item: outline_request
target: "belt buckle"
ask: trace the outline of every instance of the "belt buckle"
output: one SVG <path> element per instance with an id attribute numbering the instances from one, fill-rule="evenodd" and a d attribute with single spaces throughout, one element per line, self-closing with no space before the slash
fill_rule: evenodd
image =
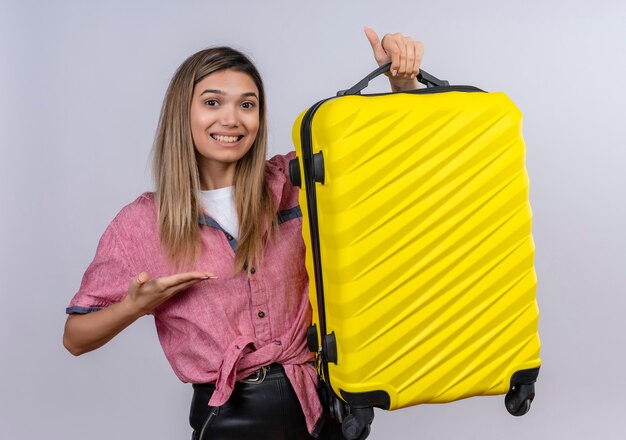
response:
<path id="1" fill-rule="evenodd" d="M 255 384 L 259 384 L 263 383 L 265 379 L 267 374 L 268 366 L 263 366 L 254 372 L 254 376 L 251 375 L 252 377 L 249 376 L 245 378 L 240 380 L 242 382 Z"/>

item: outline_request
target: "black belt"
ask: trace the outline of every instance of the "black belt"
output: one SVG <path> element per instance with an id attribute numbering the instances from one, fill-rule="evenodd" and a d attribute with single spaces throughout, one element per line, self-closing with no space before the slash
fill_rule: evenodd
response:
<path id="1" fill-rule="evenodd" d="M 241 383 L 252 384 L 260 384 L 267 380 L 286 377 L 282 364 L 274 363 L 268 366 L 264 366 L 255 371 L 248 376 L 237 381 Z M 199 389 L 215 389 L 215 383 L 207 383 L 205 384 L 193 384 L 193 387 Z"/>
<path id="2" fill-rule="evenodd" d="M 239 382 L 257 384 L 263 383 L 267 379 L 281 377 L 285 376 L 283 365 L 275 363 L 270 365 L 262 367 L 252 373 L 248 376 L 240 380 Z"/>

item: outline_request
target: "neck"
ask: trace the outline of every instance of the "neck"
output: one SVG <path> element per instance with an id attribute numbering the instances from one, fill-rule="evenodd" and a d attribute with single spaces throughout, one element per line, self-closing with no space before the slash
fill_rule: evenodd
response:
<path id="1" fill-rule="evenodd" d="M 199 167 L 201 190 L 209 190 L 218 189 L 234 185 L 236 163 L 230 163 L 200 162 Z"/>

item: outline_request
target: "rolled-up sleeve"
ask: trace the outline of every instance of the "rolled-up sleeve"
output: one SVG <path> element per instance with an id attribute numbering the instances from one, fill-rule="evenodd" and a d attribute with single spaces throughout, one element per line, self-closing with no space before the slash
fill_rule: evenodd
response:
<path id="1" fill-rule="evenodd" d="M 83 276 L 79 291 L 74 296 L 66 309 L 66 314 L 82 314 L 97 311 L 112 304 L 120 302 L 126 295 L 131 278 L 135 275 L 130 266 L 123 244 L 118 238 L 114 222 L 106 229 L 99 242 L 94 259 L 89 266 Z"/>

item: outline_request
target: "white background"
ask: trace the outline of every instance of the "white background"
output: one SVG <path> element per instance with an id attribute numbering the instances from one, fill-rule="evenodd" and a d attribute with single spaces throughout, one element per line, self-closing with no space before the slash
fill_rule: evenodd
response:
<path id="1" fill-rule="evenodd" d="M 523 112 L 534 221 L 543 365 L 532 410 L 526 417 L 514 418 L 505 411 L 501 397 L 476 398 L 446 405 L 416 407 L 391 413 L 377 411 L 371 439 L 590 439 L 626 439 L 624 420 L 626 273 L 626 144 L 626 91 L 626 4 L 622 1 L 460 1 L 218 1 L 111 1 L 101 2 L 13 0 L 0 3 L 0 204 L 1 213 L 0 394 L 0 439 L 188 439 L 191 433 L 186 422 L 192 387 L 178 382 L 159 347 L 152 319 L 144 317 L 102 349 L 74 359 L 61 345 L 65 309 L 94 253 L 100 234 L 120 208 L 151 187 L 148 158 L 164 91 L 174 70 L 188 55 L 210 45 L 227 44 L 246 51 L 257 64 L 267 85 L 272 153 L 291 151 L 291 124 L 299 112 L 316 101 L 352 84 L 376 66 L 361 28 L 366 24 L 378 31 L 406 33 L 425 43 L 424 69 L 455 84 L 472 84 L 490 91 L 505 91 Z M 372 90 L 388 88 L 381 79 Z"/>

